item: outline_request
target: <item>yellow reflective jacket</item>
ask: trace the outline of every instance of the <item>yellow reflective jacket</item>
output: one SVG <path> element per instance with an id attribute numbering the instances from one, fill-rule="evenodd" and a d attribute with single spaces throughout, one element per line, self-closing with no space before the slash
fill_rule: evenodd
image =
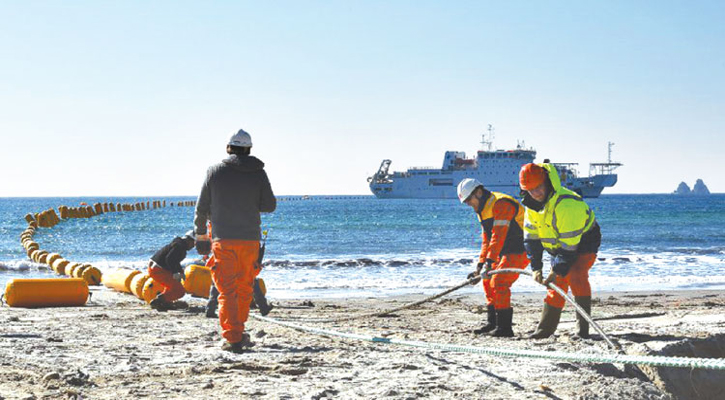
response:
<path id="1" fill-rule="evenodd" d="M 539 211 L 526 206 L 524 225 L 524 241 L 539 241 L 545 250 L 551 254 L 555 255 L 566 252 L 578 252 L 582 237 L 593 228 L 597 228 L 596 243 L 592 243 L 595 253 L 599 246 L 600 239 L 594 213 L 578 194 L 562 186 L 556 168 L 551 163 L 538 164 L 546 170 L 554 191 Z"/>

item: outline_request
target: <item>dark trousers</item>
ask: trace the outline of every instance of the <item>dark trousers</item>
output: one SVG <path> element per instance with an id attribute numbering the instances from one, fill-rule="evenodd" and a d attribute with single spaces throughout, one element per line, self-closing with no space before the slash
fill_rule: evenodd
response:
<path id="1" fill-rule="evenodd" d="M 218 300 L 219 292 L 212 280 L 208 300 L 206 307 L 206 310 L 212 312 L 216 312 L 218 305 Z M 257 308 L 257 301 L 261 304 L 266 304 L 266 298 L 260 287 L 257 279 L 255 277 L 254 283 L 253 300 L 251 304 L 251 308 Z"/>

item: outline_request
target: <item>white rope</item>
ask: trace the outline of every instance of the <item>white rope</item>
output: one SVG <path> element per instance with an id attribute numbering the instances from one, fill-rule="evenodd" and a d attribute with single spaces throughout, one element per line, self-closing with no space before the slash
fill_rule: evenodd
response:
<path id="1" fill-rule="evenodd" d="M 725 370 L 725 359 L 677 357 L 616 354 L 609 355 L 605 354 L 591 354 L 571 353 L 555 351 L 539 351 L 531 350 L 481 347 L 405 340 L 347 333 L 327 329 L 323 329 L 296 324 L 254 314 L 249 314 L 252 318 L 274 324 L 323 336 L 332 336 L 381 344 L 394 344 L 413 347 L 462 353 L 484 354 L 493 356 L 522 357 L 577 362 L 600 363 L 613 363 L 683 368 Z"/>
<path id="2" fill-rule="evenodd" d="M 604 332 L 599 325 L 595 323 L 593 319 L 588 315 L 586 311 L 577 304 L 575 300 L 570 297 L 567 293 L 553 283 L 541 284 L 555 291 L 574 307 L 578 314 L 588 321 L 594 328 L 605 340 L 611 348 L 622 351 L 621 345 L 613 343 L 608 336 Z M 497 270 L 492 270 L 487 273 L 491 275 L 501 273 L 515 273 L 533 276 L 531 272 L 519 269 L 499 269 Z"/>

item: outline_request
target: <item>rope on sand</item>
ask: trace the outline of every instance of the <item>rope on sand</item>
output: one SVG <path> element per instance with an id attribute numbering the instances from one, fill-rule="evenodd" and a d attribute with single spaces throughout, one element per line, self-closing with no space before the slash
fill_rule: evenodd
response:
<path id="1" fill-rule="evenodd" d="M 641 365 L 646 365 L 656 367 L 666 367 L 700 369 L 725 370 L 725 359 L 655 356 L 646 355 L 606 354 L 588 354 L 553 351 L 542 351 L 518 349 L 494 348 L 405 340 L 347 333 L 326 329 L 316 328 L 279 320 L 250 313 L 251 318 L 323 336 L 332 336 L 381 344 L 394 344 L 412 347 L 461 353 L 481 354 L 495 356 L 536 358 L 537 359 L 549 359 L 563 361 L 593 363 L 607 363 Z"/>
<path id="2" fill-rule="evenodd" d="M 383 316 L 414 307 L 444 296 L 471 284 L 480 279 L 480 276 L 476 276 L 466 281 L 437 294 L 418 301 L 385 311 L 355 315 L 337 318 L 323 319 L 287 318 L 286 321 L 298 321 L 312 323 L 334 323 L 348 321 L 357 319 L 377 317 Z M 574 306 L 576 311 L 586 319 L 605 340 L 610 347 L 621 352 L 622 348 L 619 344 L 615 344 L 582 308 L 565 292 L 553 283 L 544 285 L 560 294 L 565 300 Z M 531 276 L 533 273 L 520 269 L 500 269 L 487 272 L 491 275 L 502 273 L 524 274 Z"/>
<path id="3" fill-rule="evenodd" d="M 555 291 L 574 307 L 578 314 L 588 321 L 597 332 L 603 337 L 610 347 L 621 352 L 622 350 L 621 345 L 613 343 L 596 322 L 588 315 L 586 311 L 577 304 L 575 300 L 571 298 L 568 294 L 552 282 L 544 285 Z M 523 274 L 531 276 L 533 275 L 531 272 L 519 269 L 500 269 L 490 271 L 489 274 L 508 273 L 514 273 Z"/>
<path id="4" fill-rule="evenodd" d="M 451 293 L 473 283 L 480 278 L 477 276 L 437 294 L 418 301 L 395 308 L 379 312 L 369 313 L 337 318 L 321 319 L 296 318 L 292 317 L 285 320 L 289 321 L 299 321 L 311 323 L 331 323 L 347 321 L 358 319 L 385 316 L 400 311 L 411 308 L 439 298 Z"/>

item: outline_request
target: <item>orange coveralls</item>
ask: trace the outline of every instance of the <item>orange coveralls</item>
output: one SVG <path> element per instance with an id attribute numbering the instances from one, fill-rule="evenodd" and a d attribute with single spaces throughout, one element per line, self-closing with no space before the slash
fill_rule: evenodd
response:
<path id="1" fill-rule="evenodd" d="M 159 283 L 163 288 L 162 295 L 163 299 L 169 302 L 173 302 L 184 296 L 186 292 L 181 282 L 173 278 L 173 273 L 163 268 L 155 263 L 149 262 L 148 274 L 154 281 Z"/>
<path id="2" fill-rule="evenodd" d="M 568 274 L 564 276 L 556 274 L 554 283 L 566 293 L 570 286 L 572 294 L 576 297 L 585 296 L 591 296 L 591 287 L 589 281 L 589 272 L 596 260 L 596 253 L 581 253 L 576 259 L 570 268 Z M 563 308 L 565 304 L 565 299 L 554 290 L 549 289 L 545 299 L 545 303 L 557 308 Z"/>
<path id="3" fill-rule="evenodd" d="M 497 199 L 492 192 L 478 215 L 483 228 L 482 237 L 482 244 L 479 262 L 485 263 L 487 259 L 494 260 L 493 269 L 524 269 L 530 263 L 523 248 L 523 238 L 520 225 L 518 229 L 519 235 L 509 235 L 511 224 L 518 224 L 517 215 L 521 214 L 519 220 L 523 221 L 523 207 L 514 205 L 509 199 Z M 494 275 L 489 279 L 483 279 L 482 283 L 488 305 L 493 304 L 497 310 L 510 308 L 510 287 L 518 279 L 519 274 L 502 273 Z M 511 253 L 500 255 L 505 243 L 510 246 L 519 245 L 521 252 Z M 521 244 L 511 243 L 519 240 Z"/>
<path id="4" fill-rule="evenodd" d="M 232 344 L 241 341 L 253 296 L 253 282 L 260 270 L 255 267 L 259 252 L 259 241 L 240 240 L 234 239 L 219 239 L 212 242 L 212 249 L 214 264 L 211 268 L 212 279 L 219 292 L 219 318 L 222 331 L 222 337 Z"/>

